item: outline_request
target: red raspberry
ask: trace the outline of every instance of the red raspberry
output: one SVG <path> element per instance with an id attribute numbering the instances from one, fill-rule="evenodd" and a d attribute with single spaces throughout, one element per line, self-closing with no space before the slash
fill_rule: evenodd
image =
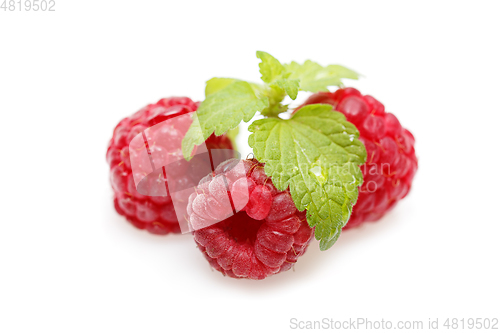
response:
<path id="1" fill-rule="evenodd" d="M 114 194 L 114 205 L 117 212 L 125 217 L 131 224 L 140 229 L 145 229 L 151 233 L 162 235 L 170 233 L 180 233 L 180 228 L 170 196 L 143 196 L 136 189 L 131 168 L 129 152 L 129 143 L 137 135 L 147 128 L 173 117 L 196 111 L 199 104 L 186 97 L 172 97 L 163 99 L 154 104 L 150 104 L 129 117 L 122 119 L 116 127 L 109 143 L 106 157 L 111 169 L 110 179 Z M 217 137 L 213 135 L 206 142 L 207 148 L 215 149 L 217 148 L 232 149 L 232 144 L 228 137 L 224 135 Z M 182 140 L 181 133 L 171 134 L 171 142 Z M 184 170 L 179 170 L 179 177 L 183 176 Z"/>
<path id="2" fill-rule="evenodd" d="M 290 269 L 300 256 L 303 255 L 313 235 L 313 230 L 306 221 L 306 212 L 298 212 L 288 191 L 278 191 L 264 172 L 263 164 L 253 160 L 244 160 L 245 173 L 238 175 L 228 169 L 239 161 L 233 159 L 220 164 L 213 173 L 201 181 L 197 191 L 191 195 L 188 211 L 192 225 L 216 219 L 223 221 L 194 231 L 194 239 L 212 267 L 225 275 L 235 278 L 264 279 L 268 276 Z M 232 207 L 225 206 L 219 198 L 230 196 L 232 200 Z M 217 176 L 222 174 L 226 177 L 227 187 Z M 238 212 L 227 219 L 221 220 L 226 216 L 231 215 L 233 209 Z"/>
<path id="3" fill-rule="evenodd" d="M 344 114 L 348 120 L 356 126 L 360 133 L 360 139 L 365 145 L 367 152 L 367 162 L 361 167 L 365 181 L 360 188 L 359 196 L 350 219 L 344 229 L 355 227 L 366 221 L 375 221 L 381 218 L 384 214 L 395 206 L 397 202 L 406 196 L 410 190 L 413 178 L 418 168 L 418 164 L 414 148 L 415 139 L 412 134 L 401 126 L 397 118 L 391 113 L 386 113 L 384 105 L 371 96 L 362 94 L 354 88 L 344 88 L 333 92 L 322 92 L 314 94 L 307 99 L 304 105 L 319 103 L 330 104 L 338 111 Z"/>

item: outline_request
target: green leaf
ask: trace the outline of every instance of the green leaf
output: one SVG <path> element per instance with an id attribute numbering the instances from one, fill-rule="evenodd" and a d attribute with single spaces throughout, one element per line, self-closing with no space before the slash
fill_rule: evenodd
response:
<path id="1" fill-rule="evenodd" d="M 296 79 L 278 79 L 271 84 L 271 86 L 276 86 L 284 90 L 285 90 L 286 94 L 289 95 L 292 100 L 295 100 L 297 96 L 299 90 L 300 80 Z"/>
<path id="2" fill-rule="evenodd" d="M 267 97 L 258 97 L 255 92 L 253 87 L 248 82 L 236 80 L 220 88 L 228 81 L 212 81 L 209 91 L 211 92 L 201 104 L 196 113 L 193 114 L 193 122 L 183 139 L 182 146 L 183 155 L 188 160 L 195 146 L 203 143 L 213 132 L 216 135 L 221 135 L 227 131 L 237 127 L 241 121 L 249 122 L 257 111 L 261 111 L 270 105 Z"/>
<path id="3" fill-rule="evenodd" d="M 205 95 L 206 96 L 207 96 L 216 92 L 224 88 L 235 81 L 237 81 L 236 79 L 228 78 L 220 78 L 214 77 L 206 82 Z"/>
<path id="4" fill-rule="evenodd" d="M 282 74 L 286 72 L 284 66 L 275 58 L 268 53 L 261 51 L 257 51 L 257 57 L 263 61 L 259 64 L 260 72 L 262 75 L 261 79 L 266 83 L 270 83 L 282 77 Z"/>
<path id="5" fill-rule="evenodd" d="M 328 73 L 339 76 L 341 78 L 351 79 L 355 80 L 359 79 L 359 74 L 356 72 L 343 66 L 339 65 L 328 65 L 326 68 Z"/>
<path id="6" fill-rule="evenodd" d="M 348 79 L 358 79 L 359 75 L 355 72 L 349 69 L 339 65 L 331 65 L 324 67 L 313 61 L 308 60 L 301 64 L 296 63 L 298 62 L 293 62 L 283 65 L 286 71 L 290 73 L 289 79 L 300 79 L 300 90 L 313 92 L 324 91 L 328 91 L 328 86 L 337 86 L 342 85 L 341 79 L 345 78 Z"/>
<path id="7" fill-rule="evenodd" d="M 303 107 L 290 119 L 270 118 L 258 120 L 250 125 L 249 130 L 252 134 L 249 138 L 249 144 L 253 149 L 255 157 L 261 162 L 265 163 L 265 171 L 279 190 L 289 189 L 297 208 L 301 211 L 307 208 L 307 219 L 310 226 L 315 228 L 315 236 L 320 242 L 321 251 L 331 247 L 339 237 L 342 228 L 347 223 L 358 195 L 358 188 L 362 183 L 362 174 L 359 166 L 366 161 L 366 149 L 358 138 L 359 134 L 355 126 L 345 120 L 345 116 L 333 110 L 331 105 L 316 104 Z"/>
<path id="8" fill-rule="evenodd" d="M 286 71 L 285 67 L 275 58 L 271 55 L 262 51 L 257 51 L 257 57 L 263 61 L 259 64 L 260 72 L 262 75 L 261 79 L 271 87 L 279 89 L 270 90 L 266 93 L 275 95 L 269 96 L 271 101 L 274 99 L 281 101 L 284 96 L 281 96 L 285 93 L 295 100 L 299 90 L 299 79 L 288 79 L 290 73 Z"/>

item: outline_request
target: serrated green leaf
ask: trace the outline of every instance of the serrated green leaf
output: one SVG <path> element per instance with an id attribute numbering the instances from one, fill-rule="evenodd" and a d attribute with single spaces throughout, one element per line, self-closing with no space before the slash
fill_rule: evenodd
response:
<path id="1" fill-rule="evenodd" d="M 358 195 L 358 188 L 362 183 L 362 174 L 359 166 L 366 161 L 366 151 L 359 138 L 359 133 L 354 125 L 346 121 L 345 116 L 333 110 L 331 105 L 315 104 L 301 108 L 291 119 L 270 118 L 258 120 L 250 125 L 249 130 L 252 134 L 249 138 L 249 143 L 257 159 L 265 164 L 265 171 L 279 190 L 289 189 L 297 208 L 301 211 L 307 208 L 307 219 L 310 226 L 315 228 L 315 236 L 320 242 L 320 250 L 325 250 L 332 246 L 338 238 L 342 228 L 347 223 Z"/>
<path id="2" fill-rule="evenodd" d="M 296 99 L 299 89 L 299 79 L 289 79 L 290 73 L 286 71 L 285 67 L 275 58 L 271 55 L 262 51 L 257 51 L 257 57 L 263 61 L 259 64 L 260 72 L 262 75 L 261 79 L 271 87 L 276 89 L 267 90 L 267 94 L 272 102 L 273 98 L 280 101 L 283 99 L 285 93 L 294 100 Z"/>
<path id="3" fill-rule="evenodd" d="M 257 51 L 257 57 L 263 62 L 259 63 L 260 73 L 262 74 L 261 79 L 266 83 L 270 83 L 282 77 L 283 73 L 287 72 L 283 66 L 278 60 L 268 53 L 261 51 Z"/>
<path id="4" fill-rule="evenodd" d="M 183 154 L 186 159 L 190 158 L 194 146 L 203 143 L 213 132 L 216 135 L 221 135 L 227 131 L 238 126 L 241 121 L 249 122 L 257 111 L 261 111 L 270 105 L 267 97 L 257 97 L 253 87 L 247 82 L 237 80 L 208 95 L 205 100 L 201 103 L 196 113 L 192 115 L 196 118 L 187 132 L 182 143 L 182 148 Z"/>
<path id="5" fill-rule="evenodd" d="M 230 84 L 236 81 L 238 81 L 237 79 L 227 78 L 220 78 L 214 77 L 206 82 L 205 95 L 206 96 L 207 96 L 216 92 L 224 88 Z"/>
<path id="6" fill-rule="evenodd" d="M 339 76 L 341 78 L 353 79 L 355 80 L 359 79 L 359 74 L 356 72 L 343 66 L 339 65 L 328 65 L 326 68 L 328 73 Z"/>
<path id="7" fill-rule="evenodd" d="M 313 61 L 308 60 L 301 64 L 296 63 L 298 62 L 293 62 L 283 65 L 286 71 L 290 73 L 289 79 L 300 79 L 300 90 L 313 92 L 324 91 L 328 91 L 328 86 L 337 86 L 342 85 L 342 78 L 353 79 L 358 79 L 359 75 L 355 72 L 349 69 L 339 65 L 331 65 L 324 67 Z"/>
<path id="8" fill-rule="evenodd" d="M 300 80 L 296 79 L 278 79 L 271 84 L 271 86 L 276 86 L 284 90 L 285 90 L 286 94 L 293 100 L 295 100 L 297 96 L 299 90 Z"/>
<path id="9" fill-rule="evenodd" d="M 320 240 L 320 250 L 324 251 L 328 249 L 333 246 L 338 239 L 341 233 L 339 230 L 332 238 L 328 239 L 324 238 Z"/>

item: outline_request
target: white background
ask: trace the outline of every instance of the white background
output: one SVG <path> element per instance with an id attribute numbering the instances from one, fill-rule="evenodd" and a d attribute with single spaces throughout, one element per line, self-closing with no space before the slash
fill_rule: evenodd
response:
<path id="1" fill-rule="evenodd" d="M 1 212 L 0 237 L 0 332 L 285 332 L 290 330 L 290 319 L 307 320 L 366 318 L 370 320 L 419 320 L 455 318 L 499 317 L 500 309 L 499 234 L 499 88 L 500 66 L 498 1 L 447 2 L 272 1 L 82 1 L 56 0 L 56 13 L 0 12 Z M 321 253 L 315 240 L 293 270 L 262 281 L 233 280 L 211 270 L 189 235 L 160 237 L 136 230 L 114 211 L 105 158 L 106 146 L 116 122 L 147 104 L 171 95 L 185 95 L 202 100 L 205 81 L 216 75 L 259 81 L 257 50 L 265 50 L 284 62 L 312 59 L 324 65 L 337 62 L 363 73 L 363 80 L 347 83 L 381 100 L 416 137 L 420 165 L 411 194 L 380 222 L 345 232 L 333 249 Z M 245 152 L 246 137 L 238 141 Z"/>

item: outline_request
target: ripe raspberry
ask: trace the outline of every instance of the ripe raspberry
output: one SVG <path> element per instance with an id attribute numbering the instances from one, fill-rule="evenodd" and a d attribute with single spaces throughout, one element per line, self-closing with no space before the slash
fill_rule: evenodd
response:
<path id="1" fill-rule="evenodd" d="M 235 278 L 264 279 L 268 276 L 290 269 L 300 256 L 303 255 L 313 235 L 313 230 L 306 221 L 306 212 L 298 212 L 288 191 L 278 191 L 264 172 L 263 165 L 255 160 L 243 160 L 245 171 L 237 175 L 230 167 L 239 161 L 233 159 L 220 164 L 212 175 L 208 176 L 200 182 L 197 192 L 192 194 L 189 201 L 188 212 L 192 226 L 215 220 L 223 221 L 194 231 L 194 239 L 212 267 L 225 275 Z M 232 206 L 222 204 L 221 198 L 229 196 L 232 200 Z M 218 176 L 223 174 L 228 187 Z M 232 216 L 233 209 L 238 212 Z"/>
<path id="2" fill-rule="evenodd" d="M 415 139 L 412 134 L 401 126 L 397 118 L 391 113 L 386 113 L 384 105 L 371 96 L 362 94 L 354 88 L 344 88 L 333 92 L 322 92 L 314 94 L 307 99 L 304 105 L 321 103 L 334 105 L 334 109 L 344 114 L 348 120 L 356 126 L 360 133 L 360 139 L 365 145 L 367 152 L 367 162 L 361 167 L 365 181 L 360 188 L 359 196 L 350 219 L 344 229 L 355 227 L 366 221 L 375 221 L 381 218 L 384 214 L 395 206 L 397 202 L 406 196 L 410 190 L 413 178 L 418 168 L 418 164 L 414 148 Z"/>
<path id="3" fill-rule="evenodd" d="M 170 233 L 180 233 L 180 228 L 170 196 L 144 196 L 136 190 L 131 168 L 129 150 L 129 143 L 137 135 L 147 128 L 173 117 L 196 111 L 199 104 L 186 97 L 172 97 L 163 99 L 154 104 L 150 104 L 129 117 L 122 119 L 116 127 L 109 143 L 106 157 L 111 169 L 110 179 L 114 194 L 114 205 L 117 212 L 125 217 L 131 224 L 140 229 L 145 229 L 151 233 L 162 235 Z M 206 141 L 207 148 L 214 149 L 232 149 L 232 144 L 228 137 L 224 135 L 217 137 L 213 135 Z M 182 134 L 175 130 L 169 132 L 169 140 L 178 144 L 182 138 Z M 179 170 L 179 177 L 184 177 L 184 170 Z"/>

